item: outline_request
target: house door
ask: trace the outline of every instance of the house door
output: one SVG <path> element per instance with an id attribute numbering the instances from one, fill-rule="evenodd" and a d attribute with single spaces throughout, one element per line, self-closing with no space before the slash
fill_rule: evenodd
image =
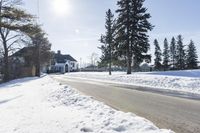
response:
<path id="1" fill-rule="evenodd" d="M 68 72 L 68 64 L 66 64 L 65 67 L 65 72 Z"/>

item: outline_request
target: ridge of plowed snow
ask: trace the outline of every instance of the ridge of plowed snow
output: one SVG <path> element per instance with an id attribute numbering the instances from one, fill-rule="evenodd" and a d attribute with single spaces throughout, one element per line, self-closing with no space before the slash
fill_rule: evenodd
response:
<path id="1" fill-rule="evenodd" d="M 127 84 L 140 86 L 149 87 L 160 89 L 165 89 L 179 91 L 183 92 L 188 93 L 200 94 L 200 70 L 190 70 L 185 71 L 178 71 L 160 72 L 156 72 L 138 73 L 134 73 L 130 75 L 126 75 L 126 73 L 124 72 L 113 72 L 113 75 L 109 76 L 107 72 L 85 72 L 71 73 L 64 75 L 66 76 L 75 77 L 79 77 L 89 79 L 95 79 L 99 80 L 116 82 L 121 83 L 125 83 Z"/>

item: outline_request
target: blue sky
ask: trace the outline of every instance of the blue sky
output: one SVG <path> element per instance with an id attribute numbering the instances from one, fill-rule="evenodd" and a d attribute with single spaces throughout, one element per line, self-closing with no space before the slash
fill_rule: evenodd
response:
<path id="1" fill-rule="evenodd" d="M 101 45 L 98 40 L 100 35 L 105 32 L 104 26 L 105 20 L 105 13 L 108 8 L 111 8 L 114 12 L 117 8 L 116 4 L 117 0 L 61 0 L 62 1 L 66 1 L 66 7 L 67 9 L 65 14 L 58 13 L 58 8 L 55 9 L 54 2 L 59 0 L 39 0 L 40 5 L 39 12 L 40 17 L 39 21 L 43 26 L 43 27 L 48 34 L 49 38 L 53 45 L 51 50 L 61 50 L 63 53 L 70 54 L 78 60 L 82 59 L 82 60 L 86 62 L 89 60 L 89 56 L 94 52 L 98 53 L 100 57 L 100 51 L 97 47 Z M 181 33 L 184 37 L 184 43 L 188 44 L 190 39 L 193 39 L 198 49 L 199 54 L 200 52 L 200 1 L 198 0 L 146 0 L 145 5 L 152 17 L 150 20 L 155 27 L 153 31 L 149 32 L 151 45 L 156 37 L 159 41 L 162 48 L 164 37 L 166 37 L 170 40 L 172 36 L 176 36 Z M 37 6 L 37 0 L 24 0 L 24 6 L 29 12 L 33 14 L 38 15 Z M 154 50 L 152 45 L 150 53 L 153 53 Z"/>

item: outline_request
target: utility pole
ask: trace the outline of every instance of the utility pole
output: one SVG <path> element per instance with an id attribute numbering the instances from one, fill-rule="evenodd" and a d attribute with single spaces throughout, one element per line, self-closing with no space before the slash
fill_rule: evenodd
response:
<path id="1" fill-rule="evenodd" d="M 40 40 L 36 40 L 36 45 L 35 43 L 36 47 L 37 54 L 36 69 L 36 76 L 40 77 L 41 75 L 41 65 L 40 58 L 41 54 L 39 53 L 41 53 L 40 48 L 40 43 L 42 43 L 38 41 Z M 40 9 L 39 11 L 40 5 L 39 0 L 37 0 L 37 11 L 38 15 L 37 20 L 39 25 L 40 19 Z M 38 36 L 37 34 L 36 36 Z"/>
<path id="2" fill-rule="evenodd" d="M 37 0 L 37 12 L 38 20 L 37 18 L 38 22 L 39 24 L 40 14 L 40 5 L 39 0 Z"/>

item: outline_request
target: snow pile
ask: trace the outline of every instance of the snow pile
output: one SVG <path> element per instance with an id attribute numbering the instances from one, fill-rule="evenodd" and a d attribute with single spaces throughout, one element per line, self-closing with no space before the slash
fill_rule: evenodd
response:
<path id="1" fill-rule="evenodd" d="M 124 132 L 126 133 L 141 132 L 171 132 L 166 130 L 161 130 L 154 126 L 152 123 L 145 119 L 130 113 L 125 113 L 118 111 L 115 110 L 107 106 L 100 102 L 95 101 L 92 97 L 83 96 L 76 91 L 70 88 L 63 88 L 52 93 L 51 99 L 57 100 L 60 104 L 64 104 L 71 109 L 75 110 L 79 110 L 80 113 L 78 117 L 79 117 L 79 121 L 72 124 L 76 127 L 70 132 L 78 132 L 80 131 L 85 132 L 106 133 L 111 133 Z"/>
<path id="2" fill-rule="evenodd" d="M 159 129 L 149 121 L 145 119 L 130 113 L 124 113 L 113 109 L 107 106 L 100 102 L 96 101 L 91 97 L 85 96 L 80 94 L 75 90 L 69 87 L 63 86 L 58 83 L 46 75 L 45 77 L 41 78 L 30 78 L 19 80 L 14 81 L 0 86 L 0 132 L 5 133 L 72 133 L 86 132 L 103 133 L 116 133 L 120 132 L 127 133 L 142 133 L 146 132 L 151 133 L 170 133 L 171 131 L 163 129 Z"/>
<path id="3" fill-rule="evenodd" d="M 196 78 L 200 78 L 200 70 L 181 70 L 183 71 L 179 70 L 181 71 L 173 71 L 159 72 L 151 72 L 146 74 L 155 75 L 162 75 L 171 76 L 186 77 Z"/>
<path id="4" fill-rule="evenodd" d="M 126 73 L 124 72 L 114 72 L 113 75 L 109 76 L 107 72 L 82 72 L 76 73 L 66 74 L 66 76 L 74 77 L 78 77 L 90 79 L 94 79 L 106 81 L 110 81 L 119 83 L 124 83 L 132 85 L 150 87 L 160 89 L 166 89 L 179 91 L 187 93 L 191 93 L 200 94 L 200 70 L 195 70 L 193 71 L 180 71 L 162 72 L 158 72 L 138 73 L 134 73 L 130 75 L 126 75 Z"/>

